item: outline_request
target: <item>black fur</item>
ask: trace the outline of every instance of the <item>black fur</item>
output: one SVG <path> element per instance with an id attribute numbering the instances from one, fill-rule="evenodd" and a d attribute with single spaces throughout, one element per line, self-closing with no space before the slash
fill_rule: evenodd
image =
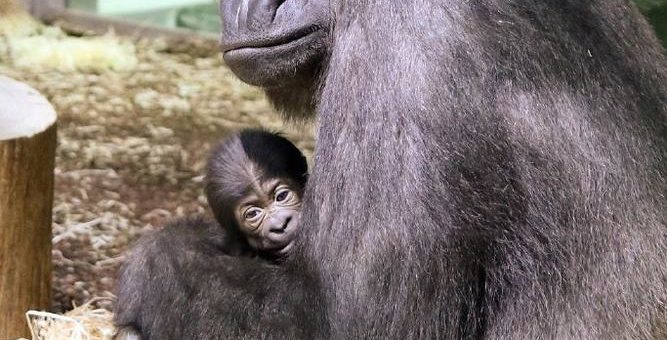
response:
<path id="1" fill-rule="evenodd" d="M 657 339 L 666 336 L 667 312 L 667 181 L 667 66 L 661 45 L 635 7 L 625 0 L 497 0 L 315 1 L 223 0 L 225 57 L 233 57 L 232 69 L 242 74 L 248 64 L 258 71 L 252 82 L 268 87 L 266 92 L 289 111 L 303 112 L 315 107 L 318 115 L 317 150 L 303 208 L 301 246 L 284 266 L 266 269 L 241 259 L 210 260 L 208 270 L 187 275 L 217 283 L 209 296 L 192 298 L 169 313 L 148 305 L 138 311 L 127 308 L 129 286 L 140 296 L 183 295 L 179 290 L 153 292 L 147 288 L 161 281 L 175 285 L 177 276 L 163 275 L 156 279 L 132 272 L 138 259 L 131 260 L 121 282 L 119 321 L 137 323 L 141 314 L 162 322 L 179 314 L 181 318 L 163 329 L 141 320 L 142 327 L 163 339 L 177 339 L 176 332 L 188 323 L 213 322 L 206 327 L 190 328 L 193 338 L 214 339 Z M 248 48 L 257 45 L 255 37 L 287 36 L 310 12 L 330 14 L 328 20 L 313 20 L 329 38 L 312 37 L 312 49 Z M 238 24 L 235 4 L 268 5 L 271 22 L 248 26 Z M 320 63 L 313 83 L 276 85 L 289 69 L 312 74 L 314 59 Z M 267 308 L 276 312 L 263 318 L 235 317 L 235 310 L 253 312 Z M 147 244 L 140 247 L 146 261 L 159 259 L 160 247 Z M 239 285 L 243 272 L 263 278 L 250 285 Z M 255 54 L 232 54 L 241 45 Z M 186 267 L 197 268 L 198 255 Z M 288 292 L 274 282 L 289 283 Z M 317 59 L 312 51 L 327 51 Z M 270 59 L 274 51 L 282 57 Z M 236 45 L 225 44 L 234 37 Z"/>
<path id="2" fill-rule="evenodd" d="M 307 161 L 295 145 L 278 134 L 256 129 L 246 129 L 222 141 L 211 153 L 207 164 L 206 191 L 208 201 L 219 224 L 197 217 L 174 221 L 161 230 L 142 238 L 135 246 L 123 271 L 119 285 L 119 311 L 116 322 L 123 327 L 115 338 L 125 340 L 152 339 L 215 339 L 217 327 L 209 334 L 201 334 L 206 327 L 223 319 L 190 320 L 191 315 L 218 314 L 226 308 L 224 301 L 242 291 L 227 284 L 232 281 L 240 287 L 262 286 L 266 281 L 282 285 L 275 290 L 289 291 L 290 287 L 283 278 L 275 278 L 270 265 L 284 260 L 269 252 L 252 249 L 240 228 L 233 212 L 239 200 L 246 195 L 255 182 L 277 178 L 290 179 L 303 190 L 307 180 Z M 257 310 L 236 311 L 229 317 L 249 323 L 262 323 L 264 313 L 272 314 L 278 300 L 260 297 L 266 307 L 257 306 Z M 286 338 L 301 337 L 303 333 L 294 320 L 310 319 L 304 312 L 290 310 L 288 314 L 275 313 L 285 320 L 276 322 L 285 325 L 278 334 Z M 292 299 L 287 298 L 286 303 L 296 306 L 303 302 L 298 292 Z M 236 303 L 246 299 L 252 301 L 253 297 L 238 296 Z M 257 274 L 246 271 L 257 265 Z M 239 336 L 243 331 L 227 334 Z M 242 327 L 258 328 L 259 324 Z M 201 300 L 206 298 L 211 304 Z M 180 313 L 191 308 L 190 312 Z"/>
<path id="3" fill-rule="evenodd" d="M 285 275 L 285 269 L 257 257 L 240 257 L 227 255 L 226 243 L 218 225 L 201 218 L 191 218 L 175 221 L 160 232 L 145 236 L 134 246 L 119 282 L 116 323 L 128 329 L 122 331 L 117 339 L 134 339 L 132 330 L 137 331 L 143 340 L 156 339 L 170 340 L 195 339 L 263 339 L 245 334 L 260 334 L 267 326 L 276 329 L 269 337 L 284 339 L 303 339 L 324 321 L 317 320 L 318 315 L 300 308 L 307 303 L 315 303 L 319 298 L 308 296 L 308 292 L 320 290 L 313 287 L 306 287 L 304 282 L 315 282 L 313 278 L 308 279 L 295 269 L 289 269 L 289 275 Z M 227 327 L 233 324 L 239 328 Z M 263 294 L 250 294 L 259 291 Z"/>

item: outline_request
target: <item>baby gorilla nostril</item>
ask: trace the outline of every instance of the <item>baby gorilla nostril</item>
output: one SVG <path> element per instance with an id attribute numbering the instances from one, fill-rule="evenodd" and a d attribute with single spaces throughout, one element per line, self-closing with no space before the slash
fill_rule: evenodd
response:
<path id="1" fill-rule="evenodd" d="M 276 233 L 284 233 L 292 218 L 291 216 L 287 216 L 282 223 L 278 223 L 270 229 L 271 232 Z"/>
<path id="2" fill-rule="evenodd" d="M 287 229 L 287 227 L 290 222 L 292 218 L 293 217 L 289 216 L 285 219 L 284 225 L 283 223 L 283 228 L 282 228 L 283 230 Z"/>

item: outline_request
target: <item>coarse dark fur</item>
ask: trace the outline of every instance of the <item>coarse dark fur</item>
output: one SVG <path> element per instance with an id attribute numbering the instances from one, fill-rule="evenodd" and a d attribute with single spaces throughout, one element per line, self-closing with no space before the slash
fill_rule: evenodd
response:
<path id="1" fill-rule="evenodd" d="M 307 161 L 298 148 L 288 140 L 278 134 L 256 129 L 245 129 L 226 139 L 212 150 L 207 163 L 206 194 L 209 205 L 218 223 L 224 227 L 227 234 L 225 240 L 225 249 L 229 254 L 236 255 L 254 253 L 247 241 L 247 237 L 243 234 L 234 215 L 235 206 L 256 180 L 262 181 L 274 178 L 285 178 L 294 181 L 301 189 L 305 188 L 308 176 Z"/>
<path id="2" fill-rule="evenodd" d="M 260 334 L 266 327 L 275 328 L 271 337 L 282 339 L 303 339 L 314 332 L 313 328 L 321 324 L 320 316 L 302 308 L 305 303 L 317 300 L 307 295 L 320 289 L 306 286 L 307 282 L 316 282 L 313 278 L 307 279 L 295 268 L 286 268 L 257 257 L 235 256 L 228 255 L 224 235 L 216 223 L 198 217 L 176 220 L 159 232 L 142 237 L 132 250 L 118 285 L 118 303 L 116 321 L 123 328 L 116 339 L 161 339 L 165 340 L 204 339 L 262 339 L 245 334 Z M 225 326 L 234 324 L 239 329 L 233 329 Z M 261 291 L 260 295 L 250 293 Z"/>
<path id="3" fill-rule="evenodd" d="M 660 44 L 635 7 L 626 0 L 503 0 L 309 1 L 223 0 L 223 46 L 226 60 L 243 79 L 264 87 L 282 109 L 302 113 L 314 107 L 318 115 L 317 149 L 303 207 L 301 243 L 285 266 L 265 268 L 246 259 L 214 259 L 197 268 L 207 253 L 194 247 L 178 273 L 160 256 L 165 246 L 179 239 L 166 239 L 141 245 L 127 265 L 120 284 L 118 322 L 136 324 L 154 339 L 176 339 L 184 327 L 197 339 L 658 339 L 666 336 L 667 306 L 667 183 L 667 65 Z M 312 25 L 329 38 L 310 36 L 306 49 L 277 50 L 270 44 L 257 44 L 258 37 L 289 35 L 291 22 L 303 17 L 321 18 Z M 175 286 L 183 275 L 212 283 L 206 294 L 188 296 L 188 290 L 151 290 L 156 285 Z M 134 304 L 133 297 L 149 300 L 166 294 L 183 301 L 166 307 Z M 245 24 L 234 9 L 240 2 L 266 10 Z M 171 272 L 154 278 L 136 270 L 145 261 L 153 261 L 154 271 Z M 280 81 L 288 71 L 305 75 L 281 88 Z M 186 248 L 177 244 L 172 251 L 186 254 Z M 243 275 L 258 275 L 251 286 Z M 249 64 L 258 72 L 248 79 Z M 281 55 L 271 60 L 269 52 L 276 50 Z"/>

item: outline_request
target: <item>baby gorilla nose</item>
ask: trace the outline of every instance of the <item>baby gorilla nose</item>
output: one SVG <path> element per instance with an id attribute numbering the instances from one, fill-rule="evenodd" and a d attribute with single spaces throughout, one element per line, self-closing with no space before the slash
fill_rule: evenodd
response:
<path id="1" fill-rule="evenodd" d="M 292 219 L 291 215 L 288 216 L 281 220 L 283 221 L 278 220 L 270 227 L 269 231 L 272 233 L 281 234 L 285 232 L 289 224 Z"/>

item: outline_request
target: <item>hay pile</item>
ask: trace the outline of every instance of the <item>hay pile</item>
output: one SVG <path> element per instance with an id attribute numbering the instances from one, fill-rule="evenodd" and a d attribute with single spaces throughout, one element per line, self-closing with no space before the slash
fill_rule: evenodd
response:
<path id="1" fill-rule="evenodd" d="M 32 39 L 54 39 L 58 41 L 70 41 L 75 44 L 99 40 L 101 48 L 124 46 L 124 51 L 136 58 L 135 66 L 126 68 L 93 63 L 93 67 L 81 67 L 87 62 L 85 58 L 73 58 L 73 63 L 44 63 L 39 67 L 19 62 L 14 58 L 0 58 L 0 73 L 27 83 L 41 92 L 54 106 L 59 115 L 59 142 L 56 158 L 53 253 L 54 269 L 53 296 L 53 311 L 62 313 L 97 296 L 109 296 L 113 292 L 116 273 L 123 260 L 123 255 L 129 244 L 143 233 L 159 228 L 170 218 L 195 214 L 207 214 L 208 210 L 202 190 L 202 172 L 208 149 L 219 139 L 240 128 L 261 126 L 269 129 L 283 131 L 308 155 L 312 154 L 314 144 L 310 127 L 306 125 L 293 129 L 285 126 L 258 90 L 241 83 L 224 65 L 215 42 L 194 39 L 177 43 L 141 39 L 67 36 L 59 28 L 43 27 L 29 34 Z M 112 305 L 108 299 L 97 303 L 100 308 L 110 309 Z M 22 35 L 8 36 L 13 42 Z M 55 42 L 53 51 L 61 51 Z"/>
<path id="2" fill-rule="evenodd" d="M 31 68 L 43 71 L 50 70 L 94 72 L 113 71 L 129 71 L 135 68 L 138 62 L 134 45 L 129 41 L 122 40 L 111 33 L 97 37 L 70 37 L 58 27 L 43 26 L 11 2 L 4 0 L 0 2 L 0 61 L 22 68 Z"/>
<path id="3" fill-rule="evenodd" d="M 69 37 L 58 27 L 41 27 L 32 33 L 24 34 L 6 35 L 4 43 L 0 45 L 0 54 L 11 63 L 18 67 L 31 67 L 43 70 L 50 70 L 55 69 L 65 71 L 73 71 L 77 70 L 95 72 L 100 72 L 108 70 L 117 71 L 129 71 L 135 68 L 138 63 L 135 52 L 134 45 L 117 37 L 112 33 L 99 37 Z"/>
<path id="4" fill-rule="evenodd" d="M 113 325 L 113 315 L 108 310 L 96 307 L 95 304 L 101 300 L 91 300 L 90 302 L 78 307 L 64 315 L 35 311 L 30 311 L 26 313 L 27 321 L 31 332 L 32 340 L 111 340 L 115 333 L 115 329 Z"/>

